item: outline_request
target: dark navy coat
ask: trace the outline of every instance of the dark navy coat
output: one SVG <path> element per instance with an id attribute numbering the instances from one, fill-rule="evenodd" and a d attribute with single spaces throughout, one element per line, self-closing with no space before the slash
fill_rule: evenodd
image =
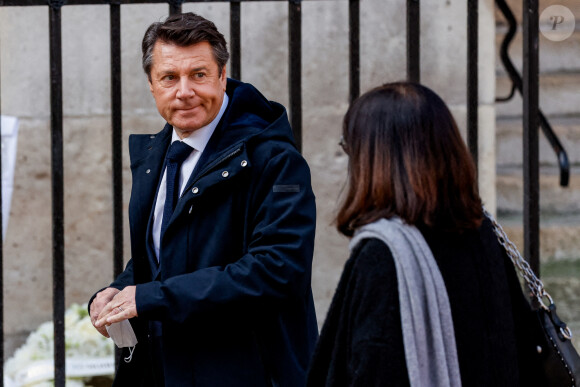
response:
<path id="1" fill-rule="evenodd" d="M 166 387 L 195 386 L 293 386 L 304 386 L 306 371 L 318 334 L 311 288 L 311 271 L 315 226 L 315 200 L 311 185 L 309 167 L 295 147 L 285 109 L 279 104 L 268 101 L 251 85 L 228 79 L 226 92 L 230 99 L 226 110 L 189 180 L 160 243 L 160 263 L 158 269 L 147 251 L 151 213 L 159 181 L 163 171 L 163 160 L 171 139 L 172 127 L 168 125 L 157 135 L 133 135 L 128 138 L 133 182 L 129 210 L 132 258 L 124 271 L 111 286 L 118 288 L 135 284 L 138 317 L 132 320 L 139 341 L 131 363 L 121 362 L 115 382 L 116 386 L 151 386 L 150 321 L 161 321 L 164 347 L 162 353 Z"/>

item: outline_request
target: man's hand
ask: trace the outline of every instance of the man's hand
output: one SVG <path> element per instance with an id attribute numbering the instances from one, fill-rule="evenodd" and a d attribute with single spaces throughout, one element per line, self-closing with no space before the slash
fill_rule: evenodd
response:
<path id="1" fill-rule="evenodd" d="M 93 325 L 98 329 L 106 330 L 105 326 L 111 325 L 111 324 L 137 316 L 137 312 L 135 300 L 135 296 L 136 286 L 128 286 L 116 294 L 106 305 L 98 315 L 98 319 Z"/>
<path id="2" fill-rule="evenodd" d="M 104 326 L 99 327 L 95 324 L 99 318 L 99 316 L 106 305 L 114 298 L 116 294 L 120 292 L 118 289 L 112 288 L 106 288 L 97 294 L 93 300 L 90 306 L 90 316 L 92 324 L 96 328 L 99 333 L 108 338 L 109 336 Z"/>

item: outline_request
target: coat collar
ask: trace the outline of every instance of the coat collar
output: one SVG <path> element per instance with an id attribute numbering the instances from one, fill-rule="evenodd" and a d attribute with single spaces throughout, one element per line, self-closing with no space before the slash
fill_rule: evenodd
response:
<path id="1" fill-rule="evenodd" d="M 167 124 L 162 131 L 155 135 L 131 135 L 129 138 L 129 150 L 131 162 L 131 167 L 133 179 L 132 195 L 137 196 L 131 200 L 137 207 L 133 213 L 133 222 L 139 222 L 134 224 L 146 224 L 151 211 L 158 186 L 163 169 L 165 156 L 171 137 L 172 127 Z"/>

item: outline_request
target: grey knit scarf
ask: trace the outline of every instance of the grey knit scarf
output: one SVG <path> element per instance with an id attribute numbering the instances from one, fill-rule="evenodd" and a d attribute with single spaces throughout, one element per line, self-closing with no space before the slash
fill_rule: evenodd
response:
<path id="1" fill-rule="evenodd" d="M 446 288 L 434 257 L 421 233 L 413 226 L 406 225 L 398 218 L 382 219 L 364 226 L 357 230 L 350 243 L 351 251 L 363 239 L 376 238 L 382 241 L 389 247 L 394 259 L 397 275 L 404 348 L 410 384 L 413 387 L 439 386 L 460 387 L 461 383 L 451 311 Z"/>

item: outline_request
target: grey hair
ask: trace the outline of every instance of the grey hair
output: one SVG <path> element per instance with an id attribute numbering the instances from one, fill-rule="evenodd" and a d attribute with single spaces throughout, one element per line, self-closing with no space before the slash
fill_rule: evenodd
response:
<path id="1" fill-rule="evenodd" d="M 151 71 L 153 63 L 153 49 L 155 44 L 158 40 L 184 47 L 199 43 L 206 41 L 211 45 L 214 57 L 218 66 L 220 75 L 229 58 L 229 54 L 226 41 L 224 37 L 218 30 L 214 23 L 194 13 L 189 12 L 181 14 L 171 15 L 164 21 L 152 23 L 145 32 L 142 42 L 142 64 L 144 71 L 151 82 Z"/>

